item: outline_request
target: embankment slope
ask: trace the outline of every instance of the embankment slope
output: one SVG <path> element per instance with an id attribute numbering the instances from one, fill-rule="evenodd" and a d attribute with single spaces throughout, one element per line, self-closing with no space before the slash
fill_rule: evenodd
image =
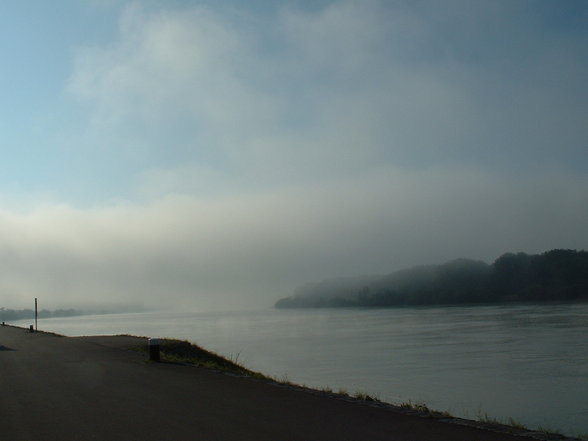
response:
<path id="1" fill-rule="evenodd" d="M 146 363 L 146 354 L 129 348 L 147 344 L 144 338 L 127 336 L 105 337 L 65 337 L 44 333 L 29 333 L 24 328 L 0 327 L 0 431 L 3 439 L 15 441 L 122 440 L 161 440 L 284 441 L 323 440 L 474 441 L 523 441 L 533 439 L 526 436 L 516 436 L 404 413 L 390 406 L 377 406 L 358 401 L 341 399 L 322 393 L 279 385 L 269 381 L 219 372 L 178 363 Z"/>

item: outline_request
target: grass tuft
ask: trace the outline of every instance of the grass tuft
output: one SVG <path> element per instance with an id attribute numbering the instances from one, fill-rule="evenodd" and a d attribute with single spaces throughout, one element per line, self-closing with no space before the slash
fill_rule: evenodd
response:
<path id="1" fill-rule="evenodd" d="M 488 416 L 486 412 L 483 413 L 479 411 L 477 416 L 477 420 L 484 423 L 499 425 L 506 426 L 518 430 L 530 430 L 528 427 L 516 420 L 510 417 L 505 421 L 498 418 Z"/>
<path id="2" fill-rule="evenodd" d="M 345 396 L 349 396 L 349 394 L 347 390 L 343 388 L 339 388 L 336 393 L 339 395 Z"/>
<path id="3" fill-rule="evenodd" d="M 528 427 L 518 421 L 515 420 L 511 417 L 510 416 L 507 420 L 506 425 L 507 425 L 516 429 L 523 430 L 529 430 Z"/>
<path id="4" fill-rule="evenodd" d="M 452 416 L 449 412 L 445 411 L 440 411 L 434 410 L 429 408 L 428 405 L 422 402 L 418 402 L 414 403 L 410 400 L 407 402 L 399 403 L 399 407 L 412 410 L 423 413 L 433 416 L 440 417 L 450 417 Z"/>
<path id="5" fill-rule="evenodd" d="M 365 401 L 376 402 L 380 402 L 382 401 L 378 398 L 374 396 L 372 396 L 367 393 L 358 391 L 352 396 L 357 399 Z"/>

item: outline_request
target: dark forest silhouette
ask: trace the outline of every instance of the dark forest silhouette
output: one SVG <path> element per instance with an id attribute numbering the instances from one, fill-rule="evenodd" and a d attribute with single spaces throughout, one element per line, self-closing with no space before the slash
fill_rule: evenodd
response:
<path id="1" fill-rule="evenodd" d="M 313 284 L 308 284 L 296 290 L 293 296 L 279 300 L 275 306 L 279 308 L 360 307 L 377 307 L 496 303 L 513 302 L 578 301 L 588 300 L 588 251 L 555 249 L 538 255 L 529 255 L 525 253 L 506 253 L 491 264 L 467 259 L 459 259 L 438 265 L 419 266 L 381 276 L 366 276 L 329 280 Z"/>

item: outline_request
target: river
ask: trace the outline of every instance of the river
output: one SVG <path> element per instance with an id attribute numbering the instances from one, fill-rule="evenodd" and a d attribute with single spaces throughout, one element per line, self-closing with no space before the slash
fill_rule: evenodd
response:
<path id="1" fill-rule="evenodd" d="M 225 312 L 168 312 L 102 315 L 39 320 L 39 328 L 67 335 L 128 334 L 186 339 L 233 359 L 254 370 L 309 386 L 367 393 L 389 402 L 426 403 L 430 408 L 448 411 L 453 415 L 476 419 L 486 417 L 507 421 L 511 418 L 531 428 L 541 427 L 571 435 L 588 434 L 588 304 L 528 305 L 370 309 L 272 310 Z M 31 320 L 16 323 L 27 326 Z"/>

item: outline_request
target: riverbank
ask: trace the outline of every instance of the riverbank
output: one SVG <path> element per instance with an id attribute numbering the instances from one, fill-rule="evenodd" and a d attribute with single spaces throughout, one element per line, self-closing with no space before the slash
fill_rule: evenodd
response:
<path id="1" fill-rule="evenodd" d="M 146 353 L 136 349 L 147 346 L 146 338 L 131 336 L 64 337 L 48 333 L 30 333 L 26 329 L 6 326 L 0 328 L 1 359 L 0 370 L 3 393 L 0 399 L 0 410 L 3 416 L 3 434 L 11 440 L 126 439 L 160 440 L 164 439 L 277 440 L 464 440 L 497 441 L 565 438 L 497 425 L 454 418 L 377 402 L 364 400 L 277 382 L 249 372 L 238 372 L 218 366 L 196 367 L 193 362 L 163 359 L 161 363 L 147 362 Z"/>

